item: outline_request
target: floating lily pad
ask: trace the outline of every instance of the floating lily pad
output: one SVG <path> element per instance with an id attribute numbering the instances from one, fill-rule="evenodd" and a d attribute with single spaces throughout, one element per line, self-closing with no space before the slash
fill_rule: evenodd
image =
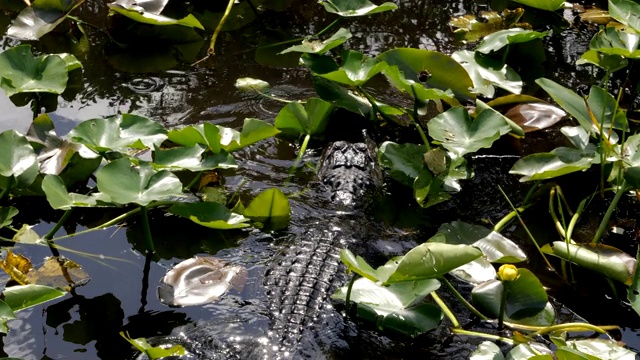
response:
<path id="1" fill-rule="evenodd" d="M 453 18 L 449 21 L 448 25 L 458 28 L 454 32 L 456 39 L 472 42 L 497 31 L 509 28 L 515 25 L 523 15 L 524 11 L 521 7 L 513 10 L 505 9 L 502 13 L 481 11 L 477 17 L 472 15 L 465 15 Z"/>
<path id="2" fill-rule="evenodd" d="M 222 204 L 214 202 L 196 202 L 194 203 L 177 203 L 168 208 L 168 212 L 191 220 L 196 223 L 210 228 L 219 229 L 234 229 L 248 227 L 248 223 L 249 219 L 239 214 L 234 213 L 228 209 Z"/>
<path id="3" fill-rule="evenodd" d="M 317 98 L 310 98 L 304 106 L 296 102 L 288 104 L 280 110 L 275 120 L 275 124 L 276 128 L 285 133 L 293 136 L 308 135 L 313 136 L 323 134 L 329 120 L 329 117 L 333 110 L 332 104 Z"/>
<path id="4" fill-rule="evenodd" d="M 179 25 L 204 30 L 204 28 L 196 18 L 191 14 L 181 19 L 175 19 L 160 15 L 160 12 L 164 6 L 158 9 L 157 2 L 151 1 L 117 0 L 106 5 L 113 11 L 129 18 L 137 22 L 153 25 L 161 26 L 172 25 Z"/>
<path id="5" fill-rule="evenodd" d="M 28 6 L 22 10 L 7 31 L 7 35 L 23 40 L 37 40 L 42 36 L 51 31 L 64 20 L 69 13 L 85 1 L 83 0 L 35 0 Z"/>
<path id="6" fill-rule="evenodd" d="M 145 338 L 141 338 L 131 339 L 128 335 L 123 332 L 120 332 L 120 335 L 139 351 L 144 354 L 151 359 L 158 359 L 173 356 L 181 356 L 185 354 L 185 350 L 183 346 L 179 345 L 174 345 L 168 348 L 163 347 L 163 345 L 157 346 L 153 346 L 149 344 Z"/>
<path id="7" fill-rule="evenodd" d="M 4 289 L 3 293 L 4 297 L 4 301 L 14 312 L 44 303 L 45 302 L 64 296 L 67 292 L 47 286 L 31 284 L 27 285 L 12 286 Z"/>
<path id="8" fill-rule="evenodd" d="M 51 256 L 46 258 L 44 263 L 35 271 L 30 271 L 27 275 L 28 283 L 33 284 L 44 285 L 55 288 L 63 289 L 68 291 L 79 286 L 85 285 L 89 280 L 89 275 L 84 271 L 80 265 L 68 259 L 55 257 Z"/>
<path id="9" fill-rule="evenodd" d="M 636 31 L 640 32 L 640 17 L 637 15 L 640 14 L 640 4 L 634 1 L 630 0 L 608 0 L 608 8 L 610 15 L 621 23 L 628 26 L 632 27 Z"/>
<path id="10" fill-rule="evenodd" d="M 369 279 L 373 281 L 377 281 L 378 274 L 376 272 L 362 257 L 354 255 L 350 250 L 346 249 L 340 249 L 340 259 L 347 267 L 348 271 L 352 271 L 360 275 L 365 278 Z"/>
<path id="11" fill-rule="evenodd" d="M 592 38 L 589 49 L 610 55 L 617 55 L 631 59 L 640 59 L 640 34 L 636 31 L 623 27 L 612 26 L 608 26 L 599 32 Z"/>
<path id="12" fill-rule="evenodd" d="M 214 257 L 195 257 L 181 262 L 175 266 L 161 279 L 161 283 L 158 289 L 158 297 L 162 303 L 172 306 L 192 306 L 215 302 L 228 291 L 233 288 L 240 292 L 246 283 L 248 273 L 246 269 L 237 265 L 232 265 Z"/>
<path id="13" fill-rule="evenodd" d="M 31 92 L 43 92 L 47 93 L 60 94 L 65 90 L 68 79 L 67 63 L 59 55 L 43 55 L 36 57 L 33 56 L 30 45 L 20 45 L 9 48 L 0 54 L 0 86 L 5 92 L 9 96 L 20 93 Z"/>
<path id="14" fill-rule="evenodd" d="M 50 205 L 54 209 L 68 210 L 74 207 L 87 207 L 110 206 L 115 206 L 110 203 L 110 197 L 103 193 L 99 192 L 88 195 L 73 193 L 69 193 L 61 177 L 54 175 L 46 175 L 42 181 L 42 188 Z"/>
<path id="15" fill-rule="evenodd" d="M 285 54 L 291 52 L 310 53 L 319 54 L 323 54 L 332 49 L 342 44 L 347 40 L 353 36 L 347 29 L 341 28 L 329 38 L 323 41 L 317 40 L 303 40 L 301 45 L 292 46 L 286 49 L 278 54 Z"/>
<path id="16" fill-rule="evenodd" d="M 386 11 L 397 9 L 397 5 L 391 2 L 387 2 L 380 5 L 379 6 L 372 3 L 367 0 L 323 0 L 318 3 L 322 4 L 327 12 L 334 13 L 344 17 L 363 16 Z"/>
<path id="17" fill-rule="evenodd" d="M 8 130 L 0 133 L 0 163 L 0 189 L 14 188 L 15 186 L 24 187 L 31 185 L 34 181 L 38 173 L 38 168 L 36 155 L 32 147 L 25 137 L 13 130 Z"/>
<path id="18" fill-rule="evenodd" d="M 206 152 L 207 148 L 201 144 L 197 144 L 192 147 L 179 147 L 161 150 L 156 148 L 153 154 L 153 161 L 152 166 L 161 169 L 168 169 L 176 171 L 181 170 L 200 171 L 211 170 L 220 168 L 225 169 L 237 167 L 234 157 L 226 152 L 222 151 L 216 154 Z"/>
<path id="19" fill-rule="evenodd" d="M 259 93 L 263 93 L 268 91 L 272 87 L 269 83 L 260 79 L 245 77 L 243 78 L 238 78 L 235 83 L 235 87 L 240 90 L 248 92 L 254 91 Z"/>
<path id="20" fill-rule="evenodd" d="M 409 144 L 399 144 L 389 141 L 385 141 L 380 147 L 378 151 L 378 161 L 381 165 L 389 170 L 389 175 L 398 181 L 408 186 L 412 187 L 417 177 L 425 170 L 424 155 L 426 152 L 426 147 L 423 145 Z"/>
<path id="21" fill-rule="evenodd" d="M 11 225 L 13 217 L 18 214 L 19 210 L 11 206 L 0 206 L 0 228 L 2 228 L 6 226 Z"/>
<path id="22" fill-rule="evenodd" d="M 590 49 L 583 53 L 580 58 L 576 61 L 576 65 L 592 64 L 597 66 L 608 71 L 612 72 L 628 67 L 628 60 L 624 56 L 612 54 L 608 54 L 600 52 L 599 51 Z"/>
<path id="23" fill-rule="evenodd" d="M 315 72 L 320 76 L 325 78 L 345 85 L 354 86 L 360 86 L 385 69 L 388 65 L 384 62 L 377 59 L 368 57 L 360 52 L 350 50 L 342 53 L 342 57 L 343 61 L 341 66 L 334 71 L 326 72 Z"/>
<path id="24" fill-rule="evenodd" d="M 280 132 L 277 128 L 270 124 L 258 119 L 250 118 L 245 118 L 241 132 L 229 128 L 218 126 L 220 139 L 219 137 L 220 148 L 228 152 L 233 152 L 268 138 L 272 137 Z"/>
<path id="25" fill-rule="evenodd" d="M 290 219 L 290 215 L 291 211 L 288 200 L 282 191 L 276 188 L 274 188 L 265 190 L 252 200 L 246 208 L 244 215 L 269 227 L 274 230 L 280 229 L 288 226 Z"/>
<path id="26" fill-rule="evenodd" d="M 473 91 L 489 98 L 495 95 L 495 85 L 512 93 L 519 94 L 522 90 L 523 83 L 520 77 L 515 71 L 505 64 L 499 69 L 494 69 L 483 66 L 476 61 L 475 56 L 475 52 L 464 50 L 460 50 L 453 53 L 451 57 L 462 65 L 469 74 L 474 83 Z"/>
<path id="27" fill-rule="evenodd" d="M 521 28 L 513 28 L 499 31 L 490 35 L 486 36 L 476 49 L 476 51 L 486 54 L 497 51 L 510 44 L 522 43 L 531 41 L 535 39 L 541 39 L 548 34 L 545 32 L 538 32 L 530 30 L 526 30 Z"/>
<path id="28" fill-rule="evenodd" d="M 119 204 L 124 204 L 135 203 L 142 206 L 146 206 L 153 201 L 164 200 L 170 196 L 182 193 L 182 185 L 179 179 L 172 173 L 168 171 L 155 171 L 149 163 L 141 162 L 138 167 L 134 167 L 129 158 L 120 158 L 109 163 L 96 172 L 97 188 L 108 196 L 112 202 Z"/>
<path id="29" fill-rule="evenodd" d="M 575 349 L 583 353 L 602 360 L 632 360 L 637 359 L 637 355 L 635 352 L 625 348 L 615 341 L 604 339 L 583 339 L 579 340 L 571 340 L 567 341 L 567 347 Z"/>
<path id="30" fill-rule="evenodd" d="M 545 102 L 537 102 L 533 103 L 524 103 L 516 105 L 507 110 L 504 115 L 523 129 L 525 133 L 543 129 L 550 127 L 554 125 L 567 116 L 567 113 L 561 109 Z"/>
<path id="31" fill-rule="evenodd" d="M 574 172 L 586 170 L 599 161 L 594 144 L 590 144 L 584 150 L 562 147 L 557 148 L 547 153 L 538 153 L 527 156 L 519 160 L 514 164 L 509 173 L 524 176 L 519 180 L 523 182 L 527 181 L 548 179 L 568 174 Z"/>
<path id="32" fill-rule="evenodd" d="M 314 89 L 320 98 L 331 103 L 335 106 L 340 107 L 352 112 L 363 116 L 370 119 L 374 114 L 374 113 L 371 103 L 364 97 L 334 82 L 318 76 L 313 76 L 313 85 Z"/>

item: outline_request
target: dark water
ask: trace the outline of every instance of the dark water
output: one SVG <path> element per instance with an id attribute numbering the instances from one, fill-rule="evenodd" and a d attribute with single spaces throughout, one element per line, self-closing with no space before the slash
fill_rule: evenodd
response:
<path id="1" fill-rule="evenodd" d="M 19 320 L 10 321 L 10 334 L 3 338 L 4 352 L 10 356 L 28 359 L 54 358 L 75 359 L 119 359 L 132 357 L 132 349 L 117 333 L 127 330 L 133 338 L 168 334 L 175 328 L 198 320 L 219 319 L 230 324 L 241 324 L 248 318 L 257 326 L 246 325 L 245 332 L 259 328 L 269 319 L 251 299 L 261 286 L 262 274 L 268 261 L 278 249 L 278 239 L 301 231 L 298 219 L 321 217 L 324 204 L 309 190 L 315 173 L 311 167 L 301 166 L 292 182 L 287 182 L 287 172 L 296 156 L 296 146 L 287 140 L 271 139 L 236 154 L 240 168 L 226 174 L 226 187 L 230 194 L 246 180 L 241 195 L 245 202 L 267 187 L 279 187 L 291 197 L 294 220 L 288 231 L 272 235 L 254 231 L 220 232 L 198 229 L 196 233 L 185 235 L 186 223 L 154 213 L 152 225 L 160 260 L 152 263 L 145 279 L 140 226 L 134 222 L 125 227 L 108 229 L 60 241 L 60 245 L 73 250 L 61 252 L 81 264 L 91 277 L 91 282 L 77 290 L 75 295 L 18 313 Z M 320 30 L 332 21 L 318 3 L 297 1 L 287 12 L 266 12 L 261 19 L 239 30 L 222 34 L 218 41 L 215 58 L 194 67 L 180 62 L 170 70 L 135 73 L 122 71 L 122 62 L 133 62 L 140 67 L 153 61 L 143 58 L 115 56 L 103 33 L 86 26 L 91 51 L 78 55 L 84 66 L 81 80 L 76 83 L 75 90 L 59 98 L 56 109 L 50 112 L 59 134 L 64 134 L 81 121 L 120 113 L 135 113 L 170 126 L 206 121 L 237 128 L 247 116 L 272 121 L 282 104 L 240 92 L 234 88 L 235 79 L 242 77 L 260 78 L 271 83 L 280 96 L 290 99 L 302 99 L 313 95 L 308 71 L 294 67 L 280 68 L 263 65 L 256 61 L 254 47 L 262 42 L 277 41 L 272 35 L 277 29 L 294 36 L 304 36 Z M 411 1 L 399 1 L 399 10 L 342 23 L 354 36 L 345 46 L 372 55 L 397 47 L 411 47 L 449 52 L 469 46 L 454 42 L 447 22 L 452 17 L 487 10 L 487 5 L 471 1 Z M 197 254 L 211 254 L 244 264 L 250 273 L 249 281 L 242 292 L 231 294 L 215 305 L 175 309 L 160 304 L 155 295 L 155 287 L 168 268 L 181 260 Z M 548 62 L 545 68 L 553 70 L 545 76 L 557 79 L 568 86 L 580 89 L 591 81 L 590 72 L 573 64 L 587 47 L 594 30 L 578 27 L 570 30 L 553 29 L 553 35 L 543 42 Z M 419 241 L 427 239 L 439 224 L 429 222 L 438 217 L 428 211 L 418 211 L 405 193 L 392 199 L 378 216 L 391 225 L 381 240 Z M 493 201 L 497 195 L 488 192 L 478 201 L 468 201 L 476 194 L 467 189 L 461 196 L 460 204 L 473 204 L 465 219 L 470 222 L 495 221 L 507 212 L 506 204 Z M 475 162 L 477 170 L 487 174 L 474 181 L 476 186 L 498 182 L 511 189 L 515 200 L 523 194 L 515 179 L 503 175 L 514 159 L 490 161 L 479 157 Z M 424 356 L 452 356 L 457 350 L 462 359 L 473 349 L 465 338 L 448 338 L 441 328 L 437 335 L 423 340 Z M 0 131 L 11 128 L 23 131 L 30 125 L 31 111 L 28 107 L 15 107 L 4 95 L 0 95 Z M 76 16 L 102 28 L 107 25 L 105 3 L 88 1 L 80 7 Z M 68 52 L 70 47 L 59 35 L 49 35 L 32 45 L 37 52 Z M 636 350 L 640 349 L 640 320 L 630 312 L 622 340 Z M 36 262 L 48 254 L 48 249 L 30 246 L 18 249 Z M 35 229 L 43 235 L 59 215 L 45 214 Z M 384 86 L 376 85 L 371 91 L 389 102 L 400 101 L 397 94 L 388 93 Z M 78 230 L 99 223 L 99 214 L 90 214 L 78 220 Z M 314 165 L 322 146 L 321 142 L 312 146 L 304 160 Z M 15 12 L 0 13 L 0 33 L 4 33 Z M 19 42 L 4 36 L 1 47 L 5 49 Z M 390 183 L 388 191 L 398 194 L 401 190 Z M 517 69 L 523 78 L 530 69 Z"/>

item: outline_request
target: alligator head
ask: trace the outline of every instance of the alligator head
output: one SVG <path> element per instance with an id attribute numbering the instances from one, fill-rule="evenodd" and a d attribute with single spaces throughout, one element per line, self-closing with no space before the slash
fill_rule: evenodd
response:
<path id="1" fill-rule="evenodd" d="M 328 187 L 331 194 L 331 200 L 339 205 L 353 207 L 362 204 L 366 193 L 379 187 L 382 181 L 382 174 L 377 161 L 375 144 L 368 139 L 363 142 L 354 143 L 342 141 L 338 141 L 329 145 L 323 153 L 318 172 L 319 179 Z"/>

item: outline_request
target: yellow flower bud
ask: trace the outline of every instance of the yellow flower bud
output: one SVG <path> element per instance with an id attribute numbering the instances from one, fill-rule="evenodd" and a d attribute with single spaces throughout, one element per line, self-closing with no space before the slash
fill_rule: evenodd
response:
<path id="1" fill-rule="evenodd" d="M 518 269 L 514 265 L 510 264 L 504 264 L 499 268 L 498 273 L 498 278 L 502 281 L 513 281 L 517 279 L 519 275 L 518 273 Z"/>

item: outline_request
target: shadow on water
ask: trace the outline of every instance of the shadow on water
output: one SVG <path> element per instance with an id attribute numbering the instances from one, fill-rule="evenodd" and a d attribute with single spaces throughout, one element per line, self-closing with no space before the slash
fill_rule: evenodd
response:
<path id="1" fill-rule="evenodd" d="M 160 260 L 151 262 L 146 275 L 141 226 L 134 221 L 122 229 L 112 228 L 60 241 L 60 245 L 73 250 L 61 252 L 82 265 L 92 280 L 73 294 L 46 306 L 20 312 L 17 320 L 10 322 L 11 332 L 2 338 L 5 354 L 26 359 L 55 358 L 78 359 L 124 359 L 134 356 L 131 347 L 118 334 L 126 330 L 132 338 L 171 334 L 177 328 L 203 320 L 213 320 L 227 325 L 224 330 L 247 334 L 265 328 L 269 315 L 259 304 L 265 300 L 262 278 L 266 266 L 284 238 L 304 232 L 304 219 L 322 219 L 324 204 L 309 188 L 315 186 L 313 167 L 300 167 L 292 183 L 286 180 L 296 155 L 296 145 L 281 139 L 271 139 L 236 153 L 240 170 L 225 174 L 228 193 L 233 193 L 241 183 L 248 181 L 239 194 L 246 201 L 266 187 L 279 187 L 291 197 L 294 217 L 288 231 L 269 235 L 256 231 L 220 232 L 186 226 L 186 221 L 153 214 L 152 232 Z M 90 50 L 79 56 L 84 65 L 81 81 L 55 104 L 51 114 L 59 134 L 65 134 L 80 121 L 121 113 L 138 114 L 170 126 L 207 121 L 236 128 L 247 117 L 272 120 L 283 105 L 274 101 L 237 91 L 233 85 L 240 76 L 261 78 L 274 85 L 274 94 L 289 99 L 302 99 L 314 95 L 307 71 L 298 67 L 279 68 L 266 65 L 269 61 L 253 50 L 256 46 L 312 33 L 330 23 L 323 8 L 315 3 L 296 1 L 289 10 L 282 12 L 265 12 L 260 20 L 220 37 L 215 60 L 196 67 L 177 61 L 171 69 L 137 73 L 127 72 L 127 62 L 136 61 L 137 69 L 143 69 L 141 63 L 154 60 L 133 57 L 113 51 L 103 33 L 87 26 Z M 391 227 L 373 245 L 375 253 L 385 248 L 386 255 L 400 254 L 413 244 L 427 239 L 444 219 L 460 219 L 475 223 L 496 221 L 510 210 L 495 186 L 502 185 L 517 202 L 528 190 L 506 174 L 517 157 L 488 154 L 479 155 L 471 160 L 477 176 L 453 201 L 431 212 L 418 210 L 411 195 L 391 184 L 375 216 Z M 348 25 L 353 37 L 346 44 L 350 48 L 373 56 L 395 47 L 413 47 L 450 53 L 466 46 L 453 40 L 448 22 L 450 17 L 477 13 L 489 8 L 480 1 L 411 0 L 400 2 L 398 11 L 355 20 Z M 249 271 L 249 282 L 241 292 L 233 292 L 214 305 L 171 310 L 158 301 L 154 292 L 159 280 L 173 264 L 197 254 L 213 254 L 225 260 L 242 263 Z M 539 44 L 546 52 L 546 75 L 580 91 L 591 82 L 591 75 L 573 63 L 586 49 L 594 30 L 574 28 L 566 30 L 554 29 L 560 36 L 549 37 Z M 467 358 L 474 345 L 466 337 L 452 336 L 442 326 L 434 333 L 408 342 L 402 357 Z M 27 107 L 17 107 L 0 95 L 0 131 L 10 128 L 26 130 L 32 114 Z M 86 1 L 76 16 L 101 28 L 107 27 L 105 2 Z M 394 346 L 394 341 L 362 325 L 358 348 Z M 69 52 L 69 45 L 59 34 L 50 34 L 32 46 L 39 52 Z M 633 313 L 623 340 L 640 351 L 638 316 Z M 47 248 L 23 246 L 18 249 L 33 260 L 49 255 Z M 35 228 L 40 234 L 46 233 L 58 215 L 48 213 Z M 317 143 L 304 158 L 304 162 L 315 165 L 323 143 Z M 0 33 L 4 33 L 16 12 L 0 13 Z M 371 90 L 394 103 L 400 100 L 381 86 Z M 86 219 L 79 219 L 77 225 L 66 228 L 74 231 L 92 223 Z M 17 42 L 4 36 L 0 48 L 6 49 Z M 556 293 L 562 301 L 572 302 L 571 295 Z M 593 312 L 593 307 L 583 306 L 578 313 Z M 524 75 L 529 70 L 515 69 Z M 534 216 L 543 217 L 544 209 Z M 84 256 L 80 252 L 100 255 Z"/>

